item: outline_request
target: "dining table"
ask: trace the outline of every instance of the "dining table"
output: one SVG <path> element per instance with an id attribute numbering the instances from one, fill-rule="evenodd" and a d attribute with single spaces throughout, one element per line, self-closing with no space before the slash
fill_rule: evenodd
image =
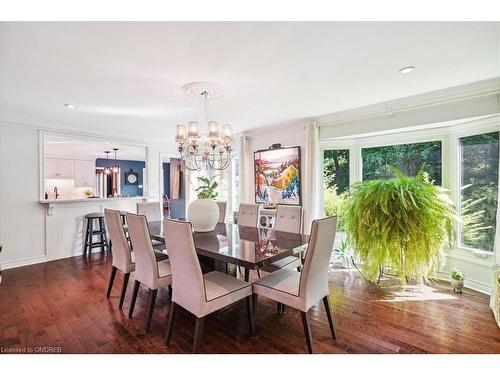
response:
<path id="1" fill-rule="evenodd" d="M 229 223 L 218 223 L 212 232 L 193 232 L 195 248 L 199 257 L 211 260 L 213 268 L 216 261 L 234 265 L 244 267 L 244 278 L 247 282 L 249 278 L 249 271 L 264 269 L 280 259 L 290 256 L 299 256 L 307 247 L 309 236 L 305 234 L 279 231 L 273 229 L 250 227 Z M 162 221 L 152 221 L 148 223 L 151 239 L 165 243 Z M 175 233 L 167 233 L 168 236 L 175 236 Z"/>

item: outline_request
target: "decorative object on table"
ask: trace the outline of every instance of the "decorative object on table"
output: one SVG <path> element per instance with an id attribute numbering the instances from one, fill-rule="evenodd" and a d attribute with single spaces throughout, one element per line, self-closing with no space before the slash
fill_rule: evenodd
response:
<path id="1" fill-rule="evenodd" d="M 92 196 L 93 195 L 93 191 L 90 189 L 85 189 L 83 192 L 84 195 L 88 198 Z"/>
<path id="2" fill-rule="evenodd" d="M 130 171 L 125 172 L 125 185 L 138 185 L 139 179 L 139 177 L 138 172 L 134 172 L 133 169 L 128 170 Z"/>
<path id="3" fill-rule="evenodd" d="M 464 285 L 464 281 L 465 277 L 463 273 L 459 270 L 453 267 L 450 274 L 451 278 L 451 284 L 454 292 L 457 293 L 462 293 L 462 289 Z"/>
<path id="4" fill-rule="evenodd" d="M 192 202 L 190 204 L 188 208 L 188 221 L 190 221 L 195 232 L 209 232 L 214 230 L 217 224 L 219 216 L 219 207 L 215 201 L 218 195 L 216 189 L 217 187 L 216 176 L 210 178 L 206 177 L 199 177 L 197 178 L 200 184 L 196 190 L 198 198 Z"/>
<path id="5" fill-rule="evenodd" d="M 207 106 L 208 101 L 222 98 L 225 94 L 225 89 L 221 86 L 216 84 L 204 82 L 196 82 L 185 85 L 183 88 L 187 96 L 201 99 L 204 109 L 204 120 L 207 125 L 207 133 L 202 134 L 200 130 L 198 121 L 189 121 L 187 127 L 181 124 L 177 125 L 177 129 L 175 141 L 178 143 L 178 150 L 180 154 L 180 159 L 182 163 L 187 169 L 192 170 L 210 169 L 219 171 L 225 169 L 229 166 L 231 160 L 230 156 L 232 149 L 232 130 L 230 125 L 226 124 L 221 126 L 216 121 L 209 121 Z"/>
<path id="6" fill-rule="evenodd" d="M 419 171 L 415 177 L 408 177 L 393 166 L 397 178 L 385 180 L 368 180 L 353 184 L 350 189 L 348 205 L 345 212 L 346 228 L 349 235 L 349 240 L 356 256 L 363 264 L 361 271 L 366 278 L 378 283 L 386 267 L 390 268 L 390 273 L 404 282 L 419 282 L 435 275 L 441 264 L 445 249 L 450 249 L 454 238 L 455 206 L 445 189 L 434 184 L 423 170 Z"/>
<path id="7" fill-rule="evenodd" d="M 255 202 L 259 204 L 272 204 L 301 205 L 300 145 L 292 147 L 261 150 L 254 152 Z"/>

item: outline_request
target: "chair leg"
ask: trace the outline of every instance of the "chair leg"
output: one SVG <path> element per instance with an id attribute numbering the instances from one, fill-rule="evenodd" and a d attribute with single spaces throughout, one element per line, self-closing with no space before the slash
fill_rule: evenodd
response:
<path id="1" fill-rule="evenodd" d="M 130 275 L 130 273 L 125 273 L 124 276 L 122 288 L 119 305 L 119 309 L 122 309 L 123 304 L 126 293 L 126 290 L 127 288 Z"/>
<path id="2" fill-rule="evenodd" d="M 253 297 L 251 296 L 247 296 L 246 299 L 246 303 L 248 320 L 249 326 L 250 336 L 254 336 L 255 332 L 255 325 L 254 316 L 253 311 L 254 313 L 253 302 Z"/>
<path id="3" fill-rule="evenodd" d="M 156 289 L 150 291 L 150 303 L 148 315 L 146 323 L 145 330 L 147 332 L 149 332 L 151 322 L 155 304 L 157 293 L 158 290 Z"/>
<path id="4" fill-rule="evenodd" d="M 306 312 L 300 311 L 304 330 L 304 334 L 305 336 L 309 354 L 313 354 L 312 341 L 312 337 L 310 328 Z"/>
<path id="5" fill-rule="evenodd" d="M 301 266 L 298 266 L 297 269 L 298 272 L 301 272 Z"/>
<path id="6" fill-rule="evenodd" d="M 336 339 L 336 335 L 335 331 L 331 305 L 328 296 L 323 297 L 323 301 L 327 316 L 331 333 L 333 340 L 335 340 Z"/>
<path id="7" fill-rule="evenodd" d="M 258 268 L 257 271 L 258 278 L 261 278 L 260 270 Z"/>
<path id="8" fill-rule="evenodd" d="M 116 275 L 117 269 L 116 267 L 112 267 L 110 278 L 107 291 L 106 297 L 109 298 L 112 290 L 112 288 L 114 281 Z"/>
<path id="9" fill-rule="evenodd" d="M 254 322 L 256 317 L 256 312 L 258 300 L 258 294 L 253 294 L 252 297 L 253 301 L 254 317 Z"/>
<path id="10" fill-rule="evenodd" d="M 203 328 L 205 317 L 201 317 L 201 318 L 196 317 L 196 322 L 194 339 L 193 346 L 193 353 L 198 353 L 198 351 L 202 335 Z"/>
<path id="11" fill-rule="evenodd" d="M 140 281 L 136 280 L 134 282 L 134 287 L 131 301 L 129 311 L 129 315 L 128 313 L 129 318 L 132 318 L 133 313 L 137 297 L 140 285 Z"/>
<path id="12" fill-rule="evenodd" d="M 171 301 L 172 301 L 172 285 L 168 285 L 168 300 Z"/>
<path id="13" fill-rule="evenodd" d="M 87 247 L 89 243 L 89 220 L 87 218 L 86 222 L 86 225 L 85 236 L 83 250 L 83 256 L 86 257 L 87 255 Z"/>
<path id="14" fill-rule="evenodd" d="M 167 347 L 170 346 L 171 339 L 173 332 L 176 317 L 177 311 L 177 306 L 175 302 L 174 301 L 171 305 L 170 313 L 168 322 L 167 329 L 164 342 Z"/>
<path id="15" fill-rule="evenodd" d="M 249 280 L 250 269 L 249 268 L 245 268 L 244 275 L 244 281 L 246 282 L 250 281 Z"/>

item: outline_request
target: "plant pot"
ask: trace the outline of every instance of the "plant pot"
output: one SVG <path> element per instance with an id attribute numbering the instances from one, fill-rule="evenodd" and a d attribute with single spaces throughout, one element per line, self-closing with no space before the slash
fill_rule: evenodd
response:
<path id="1" fill-rule="evenodd" d="M 187 219 L 191 222 L 194 232 L 209 232 L 214 230 L 217 224 L 219 216 L 219 208 L 216 202 L 210 199 L 197 199 L 190 203 L 188 208 Z"/>
<path id="2" fill-rule="evenodd" d="M 464 285 L 464 280 L 458 280 L 452 279 L 451 281 L 451 285 L 455 293 L 462 293 L 462 289 Z"/>

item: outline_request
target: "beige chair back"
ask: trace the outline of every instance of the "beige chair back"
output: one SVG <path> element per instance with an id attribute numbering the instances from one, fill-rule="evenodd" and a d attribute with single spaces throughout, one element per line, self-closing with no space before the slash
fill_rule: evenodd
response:
<path id="1" fill-rule="evenodd" d="M 226 212 L 227 202 L 221 201 L 217 201 L 216 203 L 218 204 L 219 208 L 219 216 L 218 223 L 224 223 L 225 221 Z"/>
<path id="2" fill-rule="evenodd" d="M 146 217 L 149 222 L 154 221 L 159 221 L 162 219 L 161 212 L 161 207 L 160 202 L 137 202 L 137 214 L 146 216 Z"/>
<path id="3" fill-rule="evenodd" d="M 329 217 L 324 219 L 314 220 L 311 226 L 311 232 L 306 256 L 301 275 L 299 289 L 300 298 L 304 301 L 306 307 L 308 308 L 316 303 L 326 295 L 328 295 L 328 273 L 331 253 L 334 243 L 336 231 L 337 217 Z"/>
<path id="4" fill-rule="evenodd" d="M 245 204 L 241 203 L 239 206 L 238 220 L 237 224 L 242 226 L 257 227 L 258 219 L 258 212 L 259 206 L 256 204 Z"/>
<path id="5" fill-rule="evenodd" d="M 156 289 L 159 277 L 158 268 L 150 237 L 149 229 L 147 223 L 146 217 L 147 216 L 127 213 L 127 220 L 130 239 L 134 253 L 136 266 L 135 275 L 135 279 L 152 289 Z"/>
<path id="6" fill-rule="evenodd" d="M 128 241 L 125 234 L 120 213 L 118 210 L 104 209 L 105 222 L 107 227 L 112 245 L 112 250 L 113 254 L 112 261 L 112 266 L 126 273 L 131 272 L 134 266 L 132 262 L 131 251 Z"/>
<path id="7" fill-rule="evenodd" d="M 163 222 L 165 240 L 168 251 L 172 273 L 172 278 L 173 290 L 172 301 L 180 305 L 189 311 L 195 313 L 202 310 L 203 306 L 206 301 L 203 277 L 197 254 L 195 248 L 191 223 L 182 221 L 168 219 Z"/>
<path id="8" fill-rule="evenodd" d="M 278 205 L 276 212 L 276 219 L 274 229 L 278 231 L 288 232 L 295 233 L 301 233 L 302 225 L 302 206 L 294 206 Z"/>

